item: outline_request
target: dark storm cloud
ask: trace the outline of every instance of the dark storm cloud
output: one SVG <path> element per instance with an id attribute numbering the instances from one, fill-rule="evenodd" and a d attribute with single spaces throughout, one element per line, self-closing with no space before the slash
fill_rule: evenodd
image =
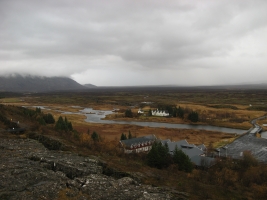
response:
<path id="1" fill-rule="evenodd" d="M 54 76 L 59 75 L 70 76 L 81 83 L 91 82 L 98 85 L 106 85 L 110 84 L 119 85 L 170 84 L 213 84 L 224 83 L 226 77 L 231 77 L 230 81 L 243 82 L 243 78 L 249 78 L 252 64 L 257 73 L 259 79 L 265 80 L 262 74 L 266 73 L 266 45 L 267 25 L 266 21 L 267 15 L 267 2 L 263 0 L 239 0 L 233 1 L 227 0 L 215 1 L 209 0 L 199 1 L 195 0 L 187 1 L 161 1 L 157 0 L 143 1 L 117 0 L 83 1 L 59 0 L 55 1 L 15 0 L 1 0 L 0 5 L 0 66 L 0 74 L 19 73 Z M 194 77 L 195 83 L 188 82 L 187 76 Z M 122 78 L 130 74 L 132 75 L 127 79 Z M 245 68 L 245 72 L 239 73 Z"/>

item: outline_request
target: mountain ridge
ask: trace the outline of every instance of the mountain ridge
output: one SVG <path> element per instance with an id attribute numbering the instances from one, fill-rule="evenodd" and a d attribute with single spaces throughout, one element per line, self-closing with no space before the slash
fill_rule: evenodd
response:
<path id="1" fill-rule="evenodd" d="M 91 84 L 84 84 L 83 86 L 87 87 L 88 88 L 94 88 L 98 86 Z"/>
<path id="2" fill-rule="evenodd" d="M 11 76 L 0 76 L 0 91 L 11 92 L 41 92 L 58 91 L 79 90 L 83 90 L 88 88 L 78 83 L 72 79 L 67 77 L 54 77 L 32 76 L 28 75 L 24 76 L 18 75 L 13 75 Z"/>

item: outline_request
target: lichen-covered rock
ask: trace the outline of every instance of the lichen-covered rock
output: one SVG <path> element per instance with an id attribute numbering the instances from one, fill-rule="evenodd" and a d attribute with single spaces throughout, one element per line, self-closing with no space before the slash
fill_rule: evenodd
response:
<path id="1" fill-rule="evenodd" d="M 100 163 L 96 160 L 85 157 L 79 156 L 73 153 L 58 151 L 49 151 L 41 144 L 35 140 L 28 139 L 8 140 L 0 140 L 0 200 L 16 200 L 23 199 L 27 200 L 44 199 L 79 199 L 83 200 L 90 199 L 119 199 L 123 200 L 136 199 L 153 199 L 157 200 L 164 199 L 187 199 L 187 194 L 174 193 L 166 189 L 162 189 L 141 184 L 134 179 L 129 177 L 125 177 L 118 179 L 103 174 L 103 163 Z"/>

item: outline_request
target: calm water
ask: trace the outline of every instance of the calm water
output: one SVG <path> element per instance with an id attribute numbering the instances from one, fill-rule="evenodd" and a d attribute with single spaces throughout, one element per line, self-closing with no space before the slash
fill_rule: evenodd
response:
<path id="1" fill-rule="evenodd" d="M 113 111 L 106 111 L 94 110 L 91 108 L 86 108 L 80 111 L 80 113 L 83 113 L 87 117 L 86 122 L 96 123 L 113 124 L 125 124 L 142 126 L 147 127 L 157 127 L 172 128 L 187 129 L 191 129 L 206 130 L 223 132 L 228 133 L 238 134 L 242 134 L 246 132 L 245 130 L 228 128 L 212 126 L 208 125 L 200 125 L 180 124 L 165 123 L 153 122 L 147 122 L 127 121 L 123 121 L 107 120 L 103 120 L 107 114 L 108 115 L 114 113 Z M 66 113 L 64 114 L 69 114 L 67 113 Z"/>
<path id="2" fill-rule="evenodd" d="M 238 134 L 242 134 L 246 132 L 246 130 L 237 129 L 220 127 L 207 125 L 200 125 L 180 124 L 165 123 L 153 122 L 148 122 L 128 121 L 122 121 L 108 120 L 104 120 L 105 116 L 114 113 L 114 111 L 108 110 L 105 111 L 101 110 L 95 110 L 91 108 L 83 108 L 85 109 L 78 111 L 80 112 L 66 112 L 61 110 L 57 110 L 55 111 L 62 112 L 62 114 L 73 114 L 84 115 L 88 118 L 85 119 L 86 122 L 94 123 L 111 124 L 125 124 L 142 126 L 147 127 L 162 127 L 167 128 L 188 129 L 195 129 L 202 130 L 217 131 L 227 133 Z M 42 109 L 48 109 L 44 106 L 32 106 L 35 107 L 39 107 Z M 73 106 L 71 107 L 82 108 L 78 106 L 77 106 Z"/>

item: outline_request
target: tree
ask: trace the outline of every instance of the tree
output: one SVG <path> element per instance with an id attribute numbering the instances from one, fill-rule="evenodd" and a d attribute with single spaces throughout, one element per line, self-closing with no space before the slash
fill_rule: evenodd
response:
<path id="1" fill-rule="evenodd" d="M 179 106 L 177 110 L 176 111 L 176 116 L 183 119 L 184 117 L 184 109 Z"/>
<path id="2" fill-rule="evenodd" d="M 24 108 L 23 109 L 23 114 L 29 117 L 35 117 L 37 113 L 35 109 L 35 111 L 30 109 Z"/>
<path id="3" fill-rule="evenodd" d="M 192 172 L 193 168 L 193 165 L 191 161 L 187 155 L 181 150 L 176 146 L 173 154 L 173 162 L 178 165 L 178 169 L 182 171 L 188 172 Z"/>
<path id="4" fill-rule="evenodd" d="M 149 109 L 148 114 L 148 116 L 152 116 L 152 111 L 153 110 Z"/>
<path id="5" fill-rule="evenodd" d="M 127 140 L 127 138 L 126 134 L 122 133 L 121 135 L 121 139 L 119 140 Z"/>
<path id="6" fill-rule="evenodd" d="M 46 125 L 46 123 L 44 119 L 44 118 L 41 117 L 39 118 L 38 119 L 39 124 L 44 125 Z"/>
<path id="7" fill-rule="evenodd" d="M 60 116 L 57 121 L 55 126 L 56 130 L 66 130 L 64 121 L 62 117 L 63 116 Z"/>
<path id="8" fill-rule="evenodd" d="M 43 118 L 47 124 L 54 124 L 55 122 L 55 120 L 52 114 L 50 113 L 46 114 L 45 115 L 44 113 Z"/>
<path id="9" fill-rule="evenodd" d="M 78 131 L 74 130 L 73 133 L 74 138 L 79 141 L 80 141 L 81 137 L 81 135 Z"/>
<path id="10" fill-rule="evenodd" d="M 158 169 L 159 165 L 159 160 L 158 147 L 157 143 L 155 142 L 152 146 L 152 148 L 147 155 L 147 161 L 148 165 L 152 167 L 157 167 Z"/>
<path id="11" fill-rule="evenodd" d="M 66 117 L 65 118 L 64 122 L 65 120 L 65 126 L 66 126 L 68 131 L 72 131 L 73 129 L 72 124 L 70 121 L 69 123 Z"/>
<path id="12" fill-rule="evenodd" d="M 160 142 L 154 142 L 150 151 L 147 155 L 147 162 L 149 166 L 154 167 L 161 169 L 161 168 L 168 167 L 170 163 L 170 157 L 168 147 L 165 146 L 167 145 L 162 145 L 162 143 Z"/>
<path id="13" fill-rule="evenodd" d="M 125 117 L 133 118 L 131 117 L 133 117 L 133 113 L 132 113 L 131 109 L 127 109 L 125 112 Z"/>
<path id="14" fill-rule="evenodd" d="M 250 168 L 250 167 L 254 167 L 259 165 L 259 163 L 256 159 L 251 153 L 252 152 L 246 151 L 244 151 L 243 154 L 243 159 L 239 160 L 239 162 L 241 169 L 245 170 L 244 171 Z"/>
<path id="15" fill-rule="evenodd" d="M 58 119 L 58 121 L 57 121 L 55 126 L 56 130 L 60 130 L 68 132 L 66 131 L 73 131 L 72 123 L 70 121 L 69 123 L 66 117 L 65 117 L 64 121 L 62 116 L 61 115 Z"/>
<path id="16" fill-rule="evenodd" d="M 192 122 L 198 122 L 199 121 L 199 117 L 197 112 L 193 111 L 190 113 L 189 112 L 188 119 L 189 120 Z"/>
<path id="17" fill-rule="evenodd" d="M 129 131 L 128 135 L 128 139 L 132 139 L 133 137 L 130 131 Z M 126 138 L 127 140 L 127 137 Z"/>
<path id="18" fill-rule="evenodd" d="M 68 122 L 67 127 L 68 125 L 68 130 L 71 131 L 73 131 L 73 127 L 71 122 Z"/>
<path id="19" fill-rule="evenodd" d="M 100 138 L 98 134 L 94 131 L 91 136 L 92 140 L 95 142 L 99 142 Z"/>
<path id="20" fill-rule="evenodd" d="M 36 108 L 35 112 L 39 114 L 41 113 L 41 108 L 40 107 L 36 107 Z"/>

